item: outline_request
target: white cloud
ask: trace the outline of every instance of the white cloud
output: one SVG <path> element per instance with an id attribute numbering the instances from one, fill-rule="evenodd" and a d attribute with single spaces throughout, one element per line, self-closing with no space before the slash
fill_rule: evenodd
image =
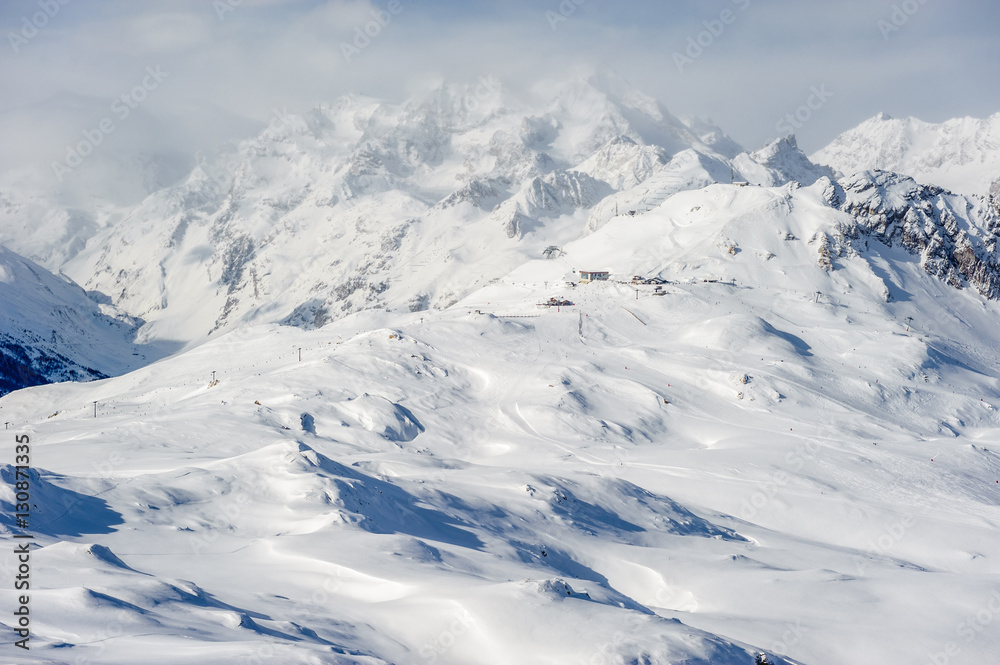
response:
<path id="1" fill-rule="evenodd" d="M 0 56 L 0 137 L 6 148 L 0 167 L 49 165 L 71 139 L 100 119 L 114 99 L 135 86 L 147 66 L 158 65 L 172 75 L 142 106 L 144 124 L 137 122 L 120 133 L 121 150 L 194 150 L 245 134 L 280 106 L 299 111 L 352 90 L 383 97 L 402 98 L 428 80 L 474 80 L 485 73 L 522 82 L 563 77 L 602 66 L 611 67 L 679 113 L 710 116 L 747 147 L 757 147 L 775 135 L 775 122 L 802 102 L 812 85 L 827 85 L 836 95 L 800 132 L 800 145 L 813 150 L 854 124 L 880 110 L 934 120 L 957 115 L 986 115 L 1000 109 L 1000 93 L 995 65 L 1000 47 L 991 32 L 1000 11 L 994 4 L 976 0 L 960 5 L 928 2 L 887 44 L 876 22 L 892 14 L 893 1 L 848 0 L 841 3 L 802 3 L 789 0 L 639 1 L 627 4 L 587 0 L 553 29 L 545 11 L 559 11 L 559 2 L 460 3 L 400 0 L 401 11 L 349 63 L 342 50 L 388 1 L 220 0 L 232 8 L 220 17 L 213 0 L 154 0 L 138 3 L 121 0 L 76 1 L 66 5 L 17 55 L 9 49 Z M 679 74 L 671 56 L 727 8 L 738 16 L 687 71 Z M 34 2 L 17 0 L 0 7 L 0 23 L 12 31 L 37 7 Z"/>

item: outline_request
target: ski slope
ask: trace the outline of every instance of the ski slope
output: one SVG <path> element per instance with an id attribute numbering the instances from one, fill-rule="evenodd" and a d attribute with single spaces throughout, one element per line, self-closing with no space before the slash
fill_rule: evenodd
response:
<path id="1" fill-rule="evenodd" d="M 744 664 L 763 651 L 771 662 L 815 665 L 921 663 L 954 648 L 950 662 L 987 663 L 1000 651 L 994 620 L 1000 577 L 996 547 L 1000 508 L 998 304 L 926 274 L 918 256 L 871 242 L 867 252 L 823 255 L 821 237 L 852 218 L 825 204 L 825 182 L 807 188 L 714 186 L 675 194 L 646 213 L 613 217 L 585 237 L 565 244 L 558 259 L 530 261 L 441 311 L 362 311 L 311 330 L 273 324 L 244 327 L 123 376 L 84 384 L 63 383 L 18 391 L 0 399 L 0 415 L 32 438 L 34 467 L 33 650 L 29 655 L 4 647 L 5 661 L 26 663 L 356 663 L 525 664 L 629 663 Z M 664 277 L 665 296 L 627 282 L 635 275 Z M 609 270 L 612 281 L 572 286 L 581 270 Z M 13 494 L 4 484 L 3 529 L 10 535 Z M 556 310 L 536 306 L 552 296 L 576 303 Z"/>

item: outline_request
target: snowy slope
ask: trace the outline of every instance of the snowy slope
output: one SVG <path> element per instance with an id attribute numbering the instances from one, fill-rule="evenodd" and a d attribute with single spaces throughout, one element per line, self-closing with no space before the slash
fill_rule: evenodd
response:
<path id="1" fill-rule="evenodd" d="M 86 381 L 122 373 L 163 355 L 168 346 L 144 347 L 132 343 L 135 333 L 141 323 L 112 306 L 92 301 L 81 288 L 66 278 L 53 275 L 40 266 L 0 246 L 0 395 L 23 387 L 58 381 Z"/>
<path id="2" fill-rule="evenodd" d="M 974 622 L 1000 585 L 995 539 L 1000 519 L 1000 413 L 1000 304 L 931 275 L 908 248 L 845 232 L 837 253 L 822 241 L 860 222 L 830 202 L 831 182 L 807 188 L 711 186 L 674 195 L 648 212 L 613 217 L 552 260 L 532 260 L 442 312 L 357 312 L 314 330 L 272 325 L 245 327 L 125 376 L 88 384 L 62 384 L 19 391 L 0 400 L 4 416 L 32 438 L 37 490 L 33 653 L 3 653 L 10 662 L 190 663 L 255 662 L 308 663 L 573 664 L 583 662 L 749 664 L 760 650 L 774 663 L 879 665 L 922 661 L 956 643 L 965 662 L 988 663 L 1000 649 L 998 633 Z M 617 281 L 567 287 L 577 271 L 600 269 L 623 281 L 635 274 L 666 277 L 665 295 Z M 551 296 L 575 302 L 557 312 L 536 307 Z"/>
<path id="3" fill-rule="evenodd" d="M 617 215 L 645 212 L 654 208 L 679 192 L 699 189 L 718 182 L 728 182 L 732 172 L 730 166 L 723 160 L 702 154 L 694 150 L 686 150 L 675 155 L 664 167 L 631 188 L 608 196 L 593 208 L 588 217 L 585 233 L 589 233 L 599 228 Z"/>
<path id="4" fill-rule="evenodd" d="M 1000 113 L 985 119 L 966 118 L 954 119 L 939 124 L 927 123 L 914 118 L 896 119 L 883 113 L 840 135 L 829 145 L 811 156 L 812 161 L 830 166 L 846 175 L 860 171 L 880 169 L 910 176 L 922 184 L 936 185 L 964 194 L 986 194 L 991 185 L 1000 175 Z"/>

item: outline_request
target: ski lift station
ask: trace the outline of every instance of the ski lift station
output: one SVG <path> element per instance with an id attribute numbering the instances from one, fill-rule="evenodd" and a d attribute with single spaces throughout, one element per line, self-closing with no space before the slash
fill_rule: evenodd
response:
<path id="1" fill-rule="evenodd" d="M 584 271 L 582 270 L 579 272 L 580 276 L 579 283 L 584 284 L 596 281 L 608 281 L 610 276 L 610 271 Z"/>

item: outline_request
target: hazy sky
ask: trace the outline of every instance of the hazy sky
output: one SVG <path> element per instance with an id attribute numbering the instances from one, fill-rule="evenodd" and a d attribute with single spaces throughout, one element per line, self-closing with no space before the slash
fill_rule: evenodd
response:
<path id="1" fill-rule="evenodd" d="M 933 121 L 967 115 L 983 117 L 1000 111 L 1000 7 L 995 0 L 702 0 L 644 0 L 629 2 L 594 0 L 473 2 L 417 0 L 4 0 L 0 5 L 0 137 L 4 147 L 0 168 L 60 159 L 67 142 L 108 116 L 115 99 L 144 83 L 148 88 L 120 134 L 150 150 L 186 151 L 252 133 L 276 106 L 297 112 L 351 90 L 397 101 L 437 78 L 470 82 L 487 73 L 515 83 L 578 75 L 602 66 L 612 68 L 638 88 L 662 100 L 676 114 L 710 117 L 746 148 L 755 149 L 782 133 L 777 123 L 809 101 L 814 89 L 825 91 L 796 132 L 807 153 L 879 111 Z M 365 48 L 345 56 L 344 49 L 373 18 L 373 9 L 392 19 Z"/>

